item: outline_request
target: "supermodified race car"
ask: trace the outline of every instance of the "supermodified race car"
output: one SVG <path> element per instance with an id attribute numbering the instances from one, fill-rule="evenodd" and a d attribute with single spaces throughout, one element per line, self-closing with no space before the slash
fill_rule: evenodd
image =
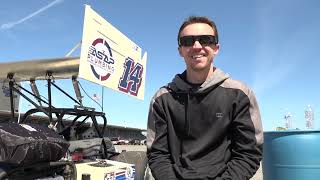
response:
<path id="1" fill-rule="evenodd" d="M 83 106 L 80 99 L 73 98 L 52 81 L 54 72 L 46 73 L 48 92 L 48 100 L 39 94 L 33 77 L 39 77 L 44 68 L 38 66 L 49 67 L 53 64 L 75 63 L 79 60 L 75 58 L 63 58 L 65 59 L 26 61 L 12 63 L 0 64 L 0 70 L 6 68 L 13 72 L 17 72 L 20 67 L 28 67 L 31 62 L 34 70 L 23 77 L 33 79 L 30 82 L 32 92 L 23 87 L 19 83 L 19 78 L 15 79 L 13 74 L 9 73 L 7 81 L 9 85 L 10 95 L 10 103 L 14 101 L 14 97 L 20 96 L 31 102 L 35 107 L 29 110 L 21 116 L 18 123 L 17 111 L 12 110 L 10 118 L 0 120 L 0 179 L 50 179 L 54 180 L 67 179 L 74 180 L 89 179 L 93 180 L 104 179 L 144 179 L 146 167 L 146 156 L 145 152 L 135 152 L 125 151 L 120 153 L 116 151 L 110 139 L 103 136 L 107 126 L 107 120 L 104 113 L 95 111 L 93 108 L 88 108 Z M 54 107 L 50 102 L 55 99 L 51 95 L 51 87 L 55 87 L 60 91 L 78 104 L 71 108 L 60 108 Z M 88 126 L 89 123 L 98 135 L 98 137 L 85 137 L 81 135 L 83 127 Z M 77 79 L 71 79 L 77 96 L 82 98 Z M 38 104 L 27 96 L 26 93 L 38 100 Z M 36 114 L 40 112 L 46 115 L 45 117 Z M 103 124 L 98 124 L 97 119 L 103 122 Z M 68 121 L 64 120 L 64 116 L 68 116 Z M 10 109 L 14 109 L 13 102 Z M 14 69 L 9 67 L 19 68 Z"/>
<path id="2" fill-rule="evenodd" d="M 120 153 L 116 151 L 110 139 L 104 136 L 107 128 L 107 119 L 103 111 L 97 111 L 93 108 L 83 105 L 81 91 L 85 91 L 79 84 L 78 78 L 84 79 L 143 100 L 144 93 L 146 54 L 141 58 L 141 48 L 135 44 L 97 14 L 88 6 L 86 6 L 84 26 L 80 57 L 68 57 L 49 59 L 44 59 L 5 63 L 0 63 L 0 80 L 4 90 L 8 96 L 10 107 L 9 118 L 0 119 L 0 179 L 21 180 L 37 179 L 42 180 L 84 180 L 145 179 L 147 162 L 145 152 L 124 151 Z M 22 114 L 15 112 L 15 98 L 23 98 L 35 107 Z M 68 93 L 55 82 L 61 79 L 71 79 L 75 97 Z M 54 103 L 58 101 L 62 103 L 68 99 L 76 104 L 70 108 L 58 108 Z M 83 136 L 83 129 L 90 126 L 98 136 L 94 137 Z M 46 83 L 47 92 L 40 94 L 36 84 L 39 80 Z M 26 88 L 20 84 L 27 81 L 30 85 L 30 89 Z M 52 93 L 54 87 L 60 94 Z"/>

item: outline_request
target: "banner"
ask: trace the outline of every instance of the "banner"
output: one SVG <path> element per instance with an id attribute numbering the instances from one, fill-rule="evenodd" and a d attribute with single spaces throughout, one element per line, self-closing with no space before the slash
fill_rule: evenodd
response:
<path id="1" fill-rule="evenodd" d="M 144 96 L 145 80 L 146 70 L 147 52 L 144 53 L 143 58 L 141 48 L 133 42 L 93 10 L 87 4 L 85 7 L 85 14 L 84 21 L 82 42 L 79 69 L 79 77 L 98 84 L 143 100 Z"/>

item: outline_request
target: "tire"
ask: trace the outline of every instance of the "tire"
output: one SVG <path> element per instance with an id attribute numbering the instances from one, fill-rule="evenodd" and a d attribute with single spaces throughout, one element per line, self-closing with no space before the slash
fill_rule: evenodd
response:
<path id="1" fill-rule="evenodd" d="M 135 164 L 135 180 L 145 180 L 146 171 L 147 167 L 147 161 L 146 152 L 142 151 L 126 151 L 121 153 L 113 159 L 113 160 L 131 164 Z"/>
<path id="2" fill-rule="evenodd" d="M 114 145 L 110 139 L 105 137 L 103 140 L 105 143 L 107 150 L 108 152 L 106 157 L 105 155 L 103 141 L 101 144 L 100 151 L 101 149 L 101 154 L 102 158 L 110 159 L 114 156 L 116 156 L 114 155 L 119 153 L 116 153 L 116 150 Z M 115 153 L 110 153 L 113 152 Z"/>

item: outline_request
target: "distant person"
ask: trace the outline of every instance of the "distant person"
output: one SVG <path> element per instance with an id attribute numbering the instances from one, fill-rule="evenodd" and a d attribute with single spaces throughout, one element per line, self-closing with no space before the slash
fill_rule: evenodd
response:
<path id="1" fill-rule="evenodd" d="M 231 78 L 221 70 L 213 65 L 213 60 L 219 51 L 218 33 L 215 23 L 206 17 L 191 16 L 180 27 L 178 35 L 178 49 L 180 56 L 184 58 L 186 69 L 183 73 L 176 75 L 172 82 L 159 89 L 151 101 L 148 119 L 147 148 L 148 163 L 153 176 L 156 180 L 185 179 L 200 180 L 204 179 L 225 180 L 248 180 L 255 174 L 259 167 L 262 156 L 263 133 L 258 105 L 253 91 L 244 84 Z"/>

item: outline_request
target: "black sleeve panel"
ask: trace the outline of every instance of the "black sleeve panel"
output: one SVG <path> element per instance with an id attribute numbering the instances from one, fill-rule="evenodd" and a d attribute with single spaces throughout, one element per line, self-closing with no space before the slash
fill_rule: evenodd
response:
<path id="1" fill-rule="evenodd" d="M 231 160 L 228 162 L 226 171 L 217 179 L 236 180 L 247 180 L 251 178 L 259 168 L 262 157 L 262 141 L 256 139 L 261 135 L 263 129 L 256 129 L 262 126 L 256 127 L 254 122 L 261 122 L 260 118 L 260 114 L 253 113 L 259 111 L 254 95 L 247 96 L 247 95 L 241 92 L 234 104 L 234 110 L 230 133 L 232 154 L 231 156 Z"/>
<path id="2" fill-rule="evenodd" d="M 172 165 L 170 154 L 168 148 L 168 143 L 167 124 L 163 110 L 158 103 L 155 101 L 150 105 L 150 109 L 148 119 L 148 124 L 153 124 L 155 127 L 148 127 L 148 133 L 152 131 L 154 135 L 154 139 L 150 139 L 150 146 L 147 151 L 148 161 L 151 170 L 153 175 L 156 180 L 162 180 L 177 179 L 174 172 Z"/>

